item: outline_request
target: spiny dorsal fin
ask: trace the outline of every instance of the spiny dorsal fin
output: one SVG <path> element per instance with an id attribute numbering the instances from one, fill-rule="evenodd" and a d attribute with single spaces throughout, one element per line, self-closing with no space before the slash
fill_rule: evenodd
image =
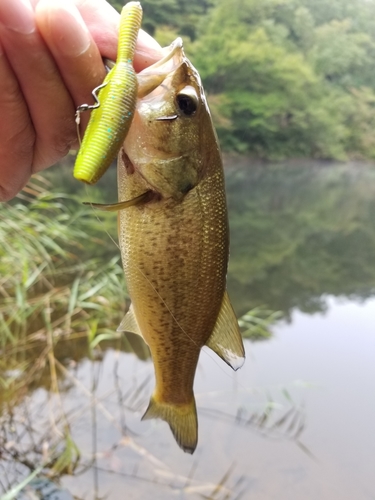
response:
<path id="1" fill-rule="evenodd" d="M 142 334 L 135 316 L 133 305 L 131 304 L 128 311 L 125 315 L 118 328 L 117 327 L 117 332 L 129 332 L 134 333 L 139 335 L 143 338 Z"/>
<path id="2" fill-rule="evenodd" d="M 244 364 L 245 354 L 242 338 L 236 317 L 227 292 L 225 291 L 220 311 L 213 331 L 206 344 L 210 348 L 236 371 L 238 369 Z"/>
<path id="3" fill-rule="evenodd" d="M 194 395 L 190 403 L 178 405 L 157 400 L 154 395 L 152 396 L 148 407 L 142 418 L 144 420 L 156 418 L 160 418 L 168 423 L 177 443 L 184 452 L 192 454 L 196 449 L 198 437 L 198 423 Z"/>

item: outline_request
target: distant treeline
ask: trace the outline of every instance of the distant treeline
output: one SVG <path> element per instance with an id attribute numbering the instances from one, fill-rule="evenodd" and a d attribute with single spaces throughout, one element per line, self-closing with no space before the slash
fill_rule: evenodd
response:
<path id="1" fill-rule="evenodd" d="M 375 158 L 375 0 L 143 0 L 144 28 L 162 43 L 169 43 L 176 35 L 182 35 L 186 41 L 187 51 L 202 76 L 222 146 L 227 151 L 236 151 L 263 158 L 276 159 L 299 156 L 330 159 Z M 120 9 L 120 2 L 112 1 Z"/>

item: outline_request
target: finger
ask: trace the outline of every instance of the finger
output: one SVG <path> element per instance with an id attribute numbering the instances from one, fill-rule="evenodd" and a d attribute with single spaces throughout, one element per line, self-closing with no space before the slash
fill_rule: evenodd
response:
<path id="1" fill-rule="evenodd" d="M 34 14 L 28 0 L 0 0 L 0 33 L 3 47 L 26 101 L 36 135 L 32 171 L 38 171 L 51 165 L 67 154 L 76 137 L 74 118 L 75 107 L 61 77 L 58 69 L 42 38 L 38 32 L 34 20 Z"/>
<path id="2" fill-rule="evenodd" d="M 35 139 L 35 135 L 26 104 L 24 100 L 16 78 L 9 64 L 5 55 L 0 46 L 0 107 L 1 111 L 0 130 L 0 201 L 7 201 L 17 194 L 27 182 L 31 174 L 31 169 L 33 154 L 33 148 Z"/>
<path id="3" fill-rule="evenodd" d="M 144 31 L 140 29 L 139 33 L 136 46 L 136 50 L 134 60 L 134 69 L 138 72 L 153 64 L 162 58 L 163 54 L 161 46 L 156 42 L 156 40 L 149 35 Z"/>
<path id="4" fill-rule="evenodd" d="M 92 90 L 102 83 L 105 76 L 105 72 L 100 53 L 98 48 L 90 34 L 78 9 L 72 1 L 66 0 L 40 0 L 35 9 L 37 26 L 54 58 L 63 79 L 74 101 L 76 106 L 86 103 L 93 103 Z M 160 58 L 160 47 L 147 33 L 141 32 L 139 38 L 137 46 L 138 50 L 135 66 L 138 71 Z M 109 4 L 105 3 L 101 12 L 100 36 L 117 26 L 119 17 L 118 13 L 112 8 L 108 9 Z M 89 118 L 89 113 L 82 113 L 81 118 L 81 133 L 83 133 Z M 93 28 L 98 11 L 91 8 L 89 24 Z M 117 31 L 111 33 L 115 45 L 114 49 L 117 50 Z M 87 3 L 85 3 L 82 12 L 87 14 Z M 110 37 L 105 37 L 108 51 Z M 96 2 L 96 6 L 100 6 L 102 2 Z M 91 41 L 86 47 L 87 40 Z M 95 27 L 94 33 L 98 32 Z M 71 146 L 76 147 L 77 143 Z M 107 52 L 103 56 L 111 53 Z"/>
<path id="5" fill-rule="evenodd" d="M 92 90 L 103 82 L 105 75 L 105 70 L 99 50 L 92 38 L 77 8 L 72 1 L 64 0 L 56 0 L 52 3 L 48 0 L 40 0 L 36 9 L 36 21 L 38 28 L 58 67 L 62 78 L 73 100 L 76 107 L 84 103 L 93 103 Z M 89 113 L 83 113 L 81 119 L 82 130 L 84 130 L 89 118 Z M 77 146 L 77 143 L 71 145 Z"/>
<path id="6" fill-rule="evenodd" d="M 112 60 L 116 60 L 118 39 L 119 21 L 120 17 L 118 12 L 104 0 L 74 0 L 93 38 L 99 49 L 102 56 Z M 145 31 L 140 30 L 137 42 L 134 63 L 135 70 L 138 72 L 157 61 L 163 56 L 160 45 L 149 35 Z"/>

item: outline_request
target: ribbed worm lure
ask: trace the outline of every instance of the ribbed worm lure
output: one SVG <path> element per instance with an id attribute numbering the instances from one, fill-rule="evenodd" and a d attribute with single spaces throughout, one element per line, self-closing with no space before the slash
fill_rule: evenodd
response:
<path id="1" fill-rule="evenodd" d="M 142 19 L 142 8 L 139 2 L 129 2 L 123 8 L 121 13 L 117 61 L 106 77 L 101 85 L 94 89 L 93 94 L 96 104 L 92 105 L 83 104 L 77 108 L 76 119 L 78 124 L 81 111 L 91 110 L 91 116 L 76 159 L 73 174 L 75 178 L 89 184 L 94 184 L 103 175 L 117 155 L 123 143 L 131 124 L 135 109 L 138 89 L 137 77 L 133 67 L 133 61 L 136 42 Z"/>

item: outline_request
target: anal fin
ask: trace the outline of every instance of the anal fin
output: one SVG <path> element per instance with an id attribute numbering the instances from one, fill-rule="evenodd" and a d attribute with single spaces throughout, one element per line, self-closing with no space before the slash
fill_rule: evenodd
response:
<path id="1" fill-rule="evenodd" d="M 230 301 L 227 291 L 225 291 L 220 311 L 213 331 L 206 344 L 209 347 L 229 365 L 235 370 L 239 369 L 244 364 L 245 354 L 242 338 L 237 319 Z"/>

